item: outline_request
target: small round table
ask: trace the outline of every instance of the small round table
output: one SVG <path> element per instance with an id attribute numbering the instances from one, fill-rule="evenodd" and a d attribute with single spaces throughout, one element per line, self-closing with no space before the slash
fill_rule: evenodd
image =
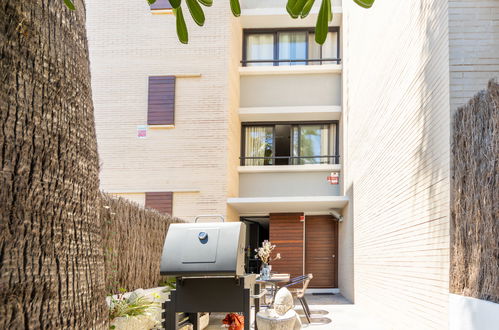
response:
<path id="1" fill-rule="evenodd" d="M 266 280 L 258 278 L 257 276 L 256 282 L 260 284 L 270 284 L 272 287 L 272 300 L 271 305 L 274 302 L 276 293 L 278 289 L 278 283 L 286 283 L 290 281 L 290 274 L 280 274 L 274 273 L 276 274 L 271 274 L 271 278 Z"/>

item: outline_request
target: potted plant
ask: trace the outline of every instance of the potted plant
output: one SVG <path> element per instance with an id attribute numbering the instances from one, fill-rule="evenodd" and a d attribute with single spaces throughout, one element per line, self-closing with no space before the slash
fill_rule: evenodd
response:
<path id="1" fill-rule="evenodd" d="M 270 241 L 266 240 L 262 242 L 262 247 L 255 249 L 255 252 L 257 252 L 256 257 L 262 261 L 262 265 L 260 274 L 260 278 L 264 280 L 270 279 L 270 273 L 271 269 L 269 265 L 271 261 L 277 260 L 281 258 L 280 253 L 277 253 L 275 257 L 271 258 L 272 251 L 275 249 L 276 245 L 272 245 Z"/>
<path id="2" fill-rule="evenodd" d="M 133 329 L 140 330 L 152 329 L 158 326 L 158 322 L 153 315 L 157 310 L 160 311 L 160 304 L 153 298 L 160 298 L 155 296 L 150 298 L 143 295 L 138 290 L 125 297 L 125 290 L 120 288 L 120 294 L 115 297 L 110 296 L 109 307 L 110 329 Z"/>

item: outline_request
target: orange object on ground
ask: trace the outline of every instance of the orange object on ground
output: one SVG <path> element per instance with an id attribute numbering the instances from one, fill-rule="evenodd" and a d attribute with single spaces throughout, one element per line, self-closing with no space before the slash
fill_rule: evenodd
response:
<path id="1" fill-rule="evenodd" d="M 235 313 L 231 313 L 226 315 L 225 319 L 223 320 L 223 324 L 229 325 L 229 330 L 244 330 L 244 316 Z"/>

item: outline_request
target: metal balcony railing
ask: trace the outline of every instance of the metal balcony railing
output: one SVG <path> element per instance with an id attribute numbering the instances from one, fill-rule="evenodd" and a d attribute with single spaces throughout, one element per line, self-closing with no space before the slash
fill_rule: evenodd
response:
<path id="1" fill-rule="evenodd" d="M 323 58 L 321 59 L 279 59 L 251 60 L 242 60 L 241 63 L 243 66 L 247 66 L 249 64 L 254 64 L 261 63 L 265 64 L 268 63 L 273 65 L 274 66 L 278 66 L 282 63 L 289 63 L 287 64 L 296 63 L 303 63 L 306 65 L 311 65 L 311 63 L 328 64 L 330 64 L 326 62 L 336 62 L 336 64 L 340 64 L 342 59 L 338 58 Z M 327 63 L 322 63 L 325 62 Z"/>
<path id="2" fill-rule="evenodd" d="M 263 166 L 282 165 L 294 165 L 317 164 L 339 164 L 339 155 L 328 155 L 326 156 L 284 156 L 262 157 L 245 157 L 247 156 L 240 157 L 241 166 Z M 264 164 L 260 165 L 250 165 L 246 164 L 246 160 L 264 160 Z M 320 161 L 305 162 L 301 161 L 306 159 L 313 160 L 318 160 Z M 277 163 L 276 160 L 288 160 L 287 164 L 286 162 L 282 162 Z"/>

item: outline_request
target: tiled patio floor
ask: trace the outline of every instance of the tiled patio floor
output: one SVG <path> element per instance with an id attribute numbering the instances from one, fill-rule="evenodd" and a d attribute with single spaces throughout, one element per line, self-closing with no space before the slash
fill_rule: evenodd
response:
<path id="1" fill-rule="evenodd" d="M 307 295 L 306 299 L 310 306 L 312 312 L 322 310 L 324 314 L 314 314 L 313 319 L 311 324 L 307 324 L 306 320 L 303 321 L 303 329 L 318 330 L 369 330 L 382 330 L 382 328 L 378 327 L 375 321 L 360 311 L 358 307 L 347 300 L 339 294 L 333 295 Z M 212 315 L 210 321 L 210 325 L 206 330 L 221 330 L 221 319 L 224 315 Z M 327 324 L 321 324 L 313 321 L 321 318 L 328 318 L 332 321 Z M 300 307 L 297 311 L 300 315 L 304 315 Z M 299 306 L 298 302 L 295 306 Z"/>

